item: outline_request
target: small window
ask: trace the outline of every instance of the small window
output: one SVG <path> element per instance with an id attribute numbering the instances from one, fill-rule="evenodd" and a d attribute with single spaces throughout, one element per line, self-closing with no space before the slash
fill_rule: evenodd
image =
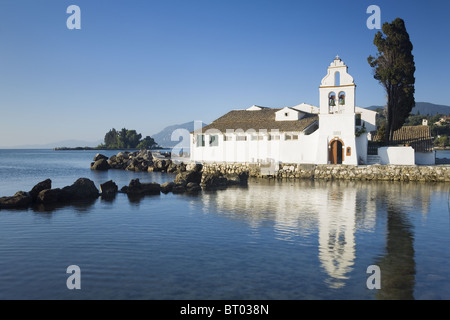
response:
<path id="1" fill-rule="evenodd" d="M 270 141 L 275 140 L 280 140 L 280 135 L 276 135 L 270 134 L 268 137 L 269 142 Z"/>
<path id="2" fill-rule="evenodd" d="M 204 147 L 205 145 L 205 136 L 203 135 L 197 135 L 197 147 Z"/>
<path id="3" fill-rule="evenodd" d="M 209 146 L 218 146 L 218 135 L 211 135 L 209 138 Z"/>
<path id="4" fill-rule="evenodd" d="M 346 155 L 349 156 L 351 156 L 351 147 L 347 147 L 346 151 Z"/>
<path id="5" fill-rule="evenodd" d="M 247 136 L 236 136 L 236 141 L 247 141 Z"/>
<path id="6" fill-rule="evenodd" d="M 288 117 L 289 113 L 286 112 L 284 115 L 287 117 Z"/>
<path id="7" fill-rule="evenodd" d="M 232 141 L 232 136 L 230 135 L 224 135 L 224 141 Z"/>
<path id="8" fill-rule="evenodd" d="M 361 126 L 361 114 L 359 113 L 358 112 L 355 116 L 355 125 L 357 126 Z"/>
<path id="9" fill-rule="evenodd" d="M 298 140 L 298 135 L 296 134 L 286 134 L 285 136 L 285 140 Z"/>

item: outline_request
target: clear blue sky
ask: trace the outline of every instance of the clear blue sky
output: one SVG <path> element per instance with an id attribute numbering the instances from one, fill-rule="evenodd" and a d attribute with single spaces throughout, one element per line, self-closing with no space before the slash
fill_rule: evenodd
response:
<path id="1" fill-rule="evenodd" d="M 93 141 L 103 139 L 105 133 L 113 127 L 135 129 L 144 135 L 152 135 L 169 125 L 198 120 L 209 122 L 234 108 L 246 108 L 254 104 L 271 107 L 293 106 L 302 102 L 318 105 L 318 87 L 330 62 L 338 54 L 348 66 L 357 86 L 357 106 L 384 105 L 385 93 L 374 78 L 366 57 L 377 52 L 372 40 L 376 31 L 366 28 L 367 6 L 374 4 L 380 6 L 382 22 L 391 21 L 397 17 L 404 19 L 413 44 L 416 67 L 416 101 L 450 105 L 450 63 L 450 0 L 409 1 L 345 0 L 340 1 L 258 0 L 130 0 L 126 1 L 86 0 L 0 0 L 0 147 L 48 143 L 68 139 Z M 81 30 L 68 30 L 66 8 L 73 3 L 81 8 Z"/>

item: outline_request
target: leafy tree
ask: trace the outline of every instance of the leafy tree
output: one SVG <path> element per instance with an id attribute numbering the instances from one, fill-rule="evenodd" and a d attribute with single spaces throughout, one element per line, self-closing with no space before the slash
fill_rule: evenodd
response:
<path id="1" fill-rule="evenodd" d="M 105 134 L 104 143 L 99 145 L 98 148 L 115 149 L 149 149 L 157 146 L 156 142 L 149 135 L 142 139 L 142 134 L 136 132 L 136 130 L 130 130 L 123 128 L 118 132 L 114 127 Z"/>
<path id="2" fill-rule="evenodd" d="M 107 146 L 110 146 L 117 145 L 118 139 L 118 132 L 113 128 L 105 134 L 104 140 L 104 144 Z"/>
<path id="3" fill-rule="evenodd" d="M 127 130 L 126 135 L 126 147 L 129 148 L 136 148 L 140 142 L 142 135 L 137 133 L 136 130 Z"/>
<path id="4" fill-rule="evenodd" d="M 128 130 L 126 128 L 122 128 L 119 132 L 118 136 L 119 136 L 117 148 L 128 148 L 127 134 Z"/>
<path id="5" fill-rule="evenodd" d="M 137 146 L 137 148 L 142 150 L 147 149 L 151 149 L 157 146 L 157 145 L 154 139 L 149 136 L 146 136 Z"/>
<path id="6" fill-rule="evenodd" d="M 442 135 L 444 136 L 437 137 L 434 142 L 435 146 L 438 147 L 444 147 L 444 148 L 449 146 L 450 145 L 448 136 L 446 135 Z"/>
<path id="7" fill-rule="evenodd" d="M 385 145 L 386 143 L 386 133 L 385 135 L 386 129 L 386 122 L 383 122 L 378 129 L 377 140 L 376 142 L 380 143 L 381 145 Z"/>
<path id="8" fill-rule="evenodd" d="M 374 44 L 378 50 L 377 57 L 369 56 L 368 62 L 374 71 L 374 78 L 379 81 L 384 88 L 387 95 L 386 116 L 387 123 L 386 124 L 385 139 L 388 143 L 392 140 L 394 131 L 401 128 L 415 104 L 414 94 L 415 90 L 414 86 L 415 80 L 414 74 L 415 70 L 414 56 L 412 54 L 413 46 L 411 42 L 403 20 L 397 17 L 392 23 L 385 22 L 382 27 L 382 32 L 377 32 L 374 39 Z"/>

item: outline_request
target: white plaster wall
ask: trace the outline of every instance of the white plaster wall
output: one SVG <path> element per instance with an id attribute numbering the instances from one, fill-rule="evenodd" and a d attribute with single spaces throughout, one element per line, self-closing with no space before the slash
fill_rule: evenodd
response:
<path id="1" fill-rule="evenodd" d="M 318 139 L 318 133 L 317 131 L 309 135 L 305 135 L 298 133 L 298 140 L 285 140 L 285 134 L 280 132 L 280 140 L 268 140 L 268 135 L 263 135 L 263 140 L 252 140 L 251 135 L 255 133 L 253 131 L 246 133 L 247 141 L 237 141 L 234 134 L 231 141 L 224 141 L 223 135 L 218 135 L 218 146 L 209 146 L 209 135 L 205 134 L 205 140 L 206 142 L 204 147 L 198 147 L 193 141 L 193 137 L 191 133 L 191 161 L 218 162 L 247 162 L 251 163 L 262 162 L 306 163 L 315 163 L 316 159 Z"/>
<path id="2" fill-rule="evenodd" d="M 361 113 L 361 120 L 364 121 L 367 132 L 373 131 L 377 130 L 376 123 L 376 115 L 377 113 L 373 111 L 359 107 L 355 107 L 355 111 L 359 113 Z"/>
<path id="3" fill-rule="evenodd" d="M 341 112 L 346 113 L 354 113 L 355 105 L 355 86 L 353 77 L 347 73 L 348 68 L 341 59 L 334 59 L 331 63 L 327 70 L 327 75 L 322 80 L 319 89 L 320 111 L 321 114 L 329 113 L 328 97 L 330 92 L 334 92 L 336 95 L 336 105 L 335 109 L 340 109 Z M 340 106 L 338 102 L 338 96 L 341 91 L 345 92 L 345 105 Z M 338 71 L 339 73 L 339 87 L 335 81 L 335 76 Z"/>
<path id="4" fill-rule="evenodd" d="M 293 109 L 286 107 L 280 110 L 275 113 L 275 120 L 278 121 L 288 121 L 297 120 L 301 119 L 304 115 L 304 113 Z"/>
<path id="5" fill-rule="evenodd" d="M 435 165 L 435 161 L 436 157 L 434 149 L 433 151 L 429 152 L 416 152 L 415 155 L 415 164 L 418 165 Z"/>
<path id="6" fill-rule="evenodd" d="M 360 162 L 360 158 L 364 164 L 367 163 L 367 152 L 368 144 L 367 133 L 363 133 L 365 134 L 362 134 L 358 137 L 356 137 L 356 142 L 357 160 L 359 164 Z"/>
<path id="7" fill-rule="evenodd" d="M 381 164 L 406 165 L 415 165 L 415 155 L 413 147 L 380 147 L 378 150 L 378 155 L 380 159 Z"/>
<path id="8" fill-rule="evenodd" d="M 325 114 L 329 113 L 329 94 L 333 91 L 336 95 L 336 105 L 333 109 L 340 109 L 344 113 L 355 113 L 355 88 L 354 84 L 349 86 L 331 87 L 320 87 L 319 91 L 320 109 L 320 113 Z M 346 97 L 345 98 L 345 105 L 339 105 L 338 96 L 341 91 L 345 92 Z"/>
<path id="9" fill-rule="evenodd" d="M 355 114 L 319 114 L 319 133 L 317 153 L 317 164 L 328 164 L 328 148 L 331 141 L 336 138 L 342 140 L 344 144 L 344 148 L 351 147 L 351 155 L 347 156 L 345 151 L 344 156 L 343 164 L 356 165 L 358 164 L 357 159 L 358 150 L 356 146 L 356 141 L 354 132 L 355 128 L 354 122 L 355 118 Z"/>
<path id="10" fill-rule="evenodd" d="M 334 61 L 330 63 L 330 65 L 327 70 L 327 75 L 323 78 L 321 82 L 321 86 L 335 86 L 335 73 L 338 72 L 340 73 L 340 85 L 345 85 L 354 84 L 354 80 L 353 77 L 348 74 L 348 69 L 347 67 L 342 60 L 339 60 L 335 59 Z"/>
<path id="11" fill-rule="evenodd" d="M 298 140 L 281 140 L 279 144 L 278 161 L 286 163 L 310 163 L 312 164 L 316 162 L 317 149 L 318 141 L 318 131 L 317 131 L 309 135 L 300 134 Z"/>

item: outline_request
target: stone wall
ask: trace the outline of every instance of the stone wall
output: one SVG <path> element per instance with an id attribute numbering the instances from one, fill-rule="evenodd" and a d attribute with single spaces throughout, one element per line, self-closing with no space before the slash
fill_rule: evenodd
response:
<path id="1" fill-rule="evenodd" d="M 260 177 L 260 167 L 258 164 L 240 163 L 203 163 L 203 167 L 202 172 L 205 173 L 214 173 L 231 174 L 235 174 L 233 173 L 239 174 L 243 172 L 249 172 L 249 177 Z"/>
<path id="2" fill-rule="evenodd" d="M 261 176 L 261 167 L 259 164 L 239 163 L 205 163 L 203 166 L 203 171 L 208 173 L 219 172 L 223 174 L 238 173 L 248 171 L 250 177 L 264 177 L 280 179 L 311 179 L 334 180 L 359 180 L 382 181 L 415 181 L 438 182 L 450 182 L 450 166 L 443 165 L 431 166 L 380 165 L 357 166 L 351 165 L 324 165 L 302 164 L 280 164 L 274 174 L 269 176 Z"/>

